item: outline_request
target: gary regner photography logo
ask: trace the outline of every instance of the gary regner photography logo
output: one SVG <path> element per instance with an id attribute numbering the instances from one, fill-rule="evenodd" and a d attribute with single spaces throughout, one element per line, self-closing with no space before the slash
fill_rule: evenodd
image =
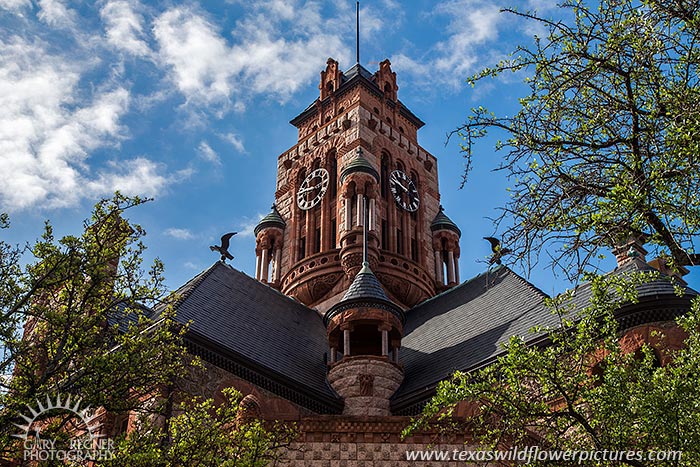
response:
<path id="1" fill-rule="evenodd" d="M 24 459 L 38 461 L 57 460 L 72 461 L 95 460 L 104 460 L 111 459 L 113 455 L 114 442 L 100 433 L 101 424 L 97 420 L 96 414 L 92 413 L 89 406 L 81 409 L 81 400 L 72 403 L 70 396 L 62 400 L 58 393 L 53 401 L 48 395 L 44 403 L 37 399 L 35 408 L 28 405 L 28 413 L 21 416 L 25 423 L 14 423 L 21 431 L 13 436 L 23 440 Z M 43 430 L 50 427 L 52 423 L 63 423 L 63 428 L 59 436 L 55 434 L 47 435 Z"/>

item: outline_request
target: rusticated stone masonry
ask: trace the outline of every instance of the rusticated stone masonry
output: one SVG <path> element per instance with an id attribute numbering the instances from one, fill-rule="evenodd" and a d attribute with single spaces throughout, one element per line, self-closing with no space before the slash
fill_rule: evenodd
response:
<path id="1" fill-rule="evenodd" d="M 403 374 L 398 365 L 390 361 L 385 357 L 361 356 L 363 357 L 347 357 L 332 367 L 328 374 L 328 381 L 334 389 L 345 401 L 343 415 L 390 416 L 390 399 L 400 385 L 403 379 Z"/>

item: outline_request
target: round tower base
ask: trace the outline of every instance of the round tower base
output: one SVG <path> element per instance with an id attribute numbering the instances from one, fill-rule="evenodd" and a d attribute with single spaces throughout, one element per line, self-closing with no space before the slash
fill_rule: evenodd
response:
<path id="1" fill-rule="evenodd" d="M 390 399 L 400 385 L 403 379 L 403 372 L 401 368 L 386 357 L 374 356 L 357 356 L 355 357 L 345 357 L 340 361 L 332 366 L 328 374 L 328 380 L 332 387 L 345 401 L 343 415 L 390 416 Z"/>

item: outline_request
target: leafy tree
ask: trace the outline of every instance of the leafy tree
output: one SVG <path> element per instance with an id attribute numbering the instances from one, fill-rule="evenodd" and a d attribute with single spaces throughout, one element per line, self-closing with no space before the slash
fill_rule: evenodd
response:
<path id="1" fill-rule="evenodd" d="M 224 390 L 225 401 L 216 407 L 211 399 L 190 401 L 180 405 L 180 413 L 174 416 L 165 428 L 151 428 L 147 430 L 138 430 L 120 440 L 113 460 L 102 464 L 106 467 L 150 467 L 154 466 L 173 467 L 200 467 L 208 466 L 237 467 L 264 467 L 275 464 L 282 453 L 281 448 L 289 446 L 296 436 L 296 430 L 292 427 L 276 423 L 266 423 L 256 418 L 247 416 L 244 409 L 239 406 L 241 394 L 232 389 Z M 163 445 L 162 439 L 170 440 L 167 445 Z"/>
<path id="2" fill-rule="evenodd" d="M 48 221 L 40 241 L 22 248 L 0 242 L 0 328 L 3 352 L 0 362 L 0 372 L 6 376 L 0 384 L 0 450 L 5 458 L 21 447 L 12 436 L 19 430 L 12 424 L 31 407 L 36 407 L 37 401 L 54 400 L 57 395 L 83 401 L 82 406 L 102 407 L 113 414 L 142 408 L 144 400 L 158 388 L 168 383 L 182 370 L 185 352 L 180 343 L 181 330 L 173 326 L 162 275 L 163 265 L 157 259 L 147 272 L 142 268 L 143 228 L 130 223 L 121 216 L 125 211 L 145 201 L 116 194 L 113 198 L 98 203 L 81 236 L 66 236 L 57 241 Z M 70 416 L 54 427 L 59 432 L 68 425 Z M 165 308 L 156 316 L 149 312 L 157 305 Z M 3 228 L 9 228 L 8 217 L 4 216 Z M 31 258 L 25 267 L 21 264 L 28 254 Z"/>
<path id="3" fill-rule="evenodd" d="M 210 401 L 185 405 L 174 418 L 171 395 L 198 364 L 181 343 L 186 328 L 174 322 L 171 304 L 174 298 L 164 287 L 163 266 L 157 259 L 147 270 L 142 266 L 144 229 L 125 220 L 124 213 L 146 201 L 117 194 L 112 198 L 98 203 L 80 236 L 67 236 L 56 241 L 51 226 L 47 221 L 42 238 L 31 245 L 20 247 L 0 241 L 0 371 L 5 376 L 0 382 L 0 460 L 23 459 L 24 445 L 14 437 L 21 430 L 13 424 L 27 422 L 19 417 L 26 414 L 40 402 L 70 397 L 72 401 L 82 400 L 79 408 L 92 407 L 98 409 L 97 415 L 138 416 L 142 421 L 119 447 L 136 466 L 139 459 L 151 459 L 140 465 L 219 465 L 203 459 L 237 459 L 224 465 L 260 465 L 258 461 L 245 464 L 240 459 L 266 459 L 283 431 L 276 426 L 265 427 L 259 422 L 231 425 L 237 409 L 229 405 L 215 409 Z M 58 440 L 66 446 L 86 429 L 79 417 L 69 411 L 57 414 L 55 410 L 40 415 L 32 424 L 32 429 L 40 427 L 42 439 Z M 9 229 L 9 217 L 5 213 L 0 218 L 0 228 Z M 187 395 L 180 393 L 180 400 L 187 400 Z M 198 464 L 193 461 L 200 456 L 203 460 Z"/>
<path id="4" fill-rule="evenodd" d="M 497 149 L 506 152 L 500 166 L 514 183 L 511 196 L 495 224 L 504 228 L 504 241 L 526 268 L 534 267 L 544 251 L 551 257 L 552 263 L 573 278 L 578 276 L 604 248 L 614 247 L 632 235 L 648 234 L 650 242 L 676 266 L 700 264 L 696 243 L 700 226 L 700 95 L 699 80 L 700 6 L 685 0 L 604 0 L 597 2 L 565 0 L 560 3 L 562 20 L 551 20 L 530 12 L 506 11 L 541 25 L 547 32 L 546 38 L 535 38 L 534 45 L 518 47 L 511 58 L 472 77 L 472 83 L 509 72 L 524 72 L 530 94 L 520 99 L 520 108 L 514 116 L 499 116 L 482 107 L 473 109 L 465 124 L 455 131 L 463 138 L 462 148 L 467 161 L 465 183 L 476 151 L 475 142 L 494 129 L 505 133 L 506 138 L 497 143 Z"/>
<path id="5" fill-rule="evenodd" d="M 679 320 L 679 324 L 688 335 L 685 348 L 672 350 L 655 349 L 673 362 L 662 367 L 658 365 L 656 351 L 646 344 L 637 352 L 624 351 L 615 314 L 621 303 L 636 301 L 636 285 L 651 278 L 639 275 L 635 277 L 596 277 L 591 280 L 591 303 L 583 310 L 573 310 L 569 295 L 563 295 L 550 302 L 560 317 L 560 325 L 552 329 L 536 329 L 527 344 L 521 337 L 513 337 L 495 363 L 475 373 L 456 373 L 451 379 L 441 383 L 433 400 L 405 432 L 405 435 L 425 426 L 435 424 L 443 430 L 464 429 L 464 419 L 457 425 L 452 415 L 457 404 L 472 403 L 472 415 L 467 417 L 466 424 L 478 443 L 486 449 L 499 449 L 537 445 L 543 450 L 616 451 L 635 451 L 629 458 L 596 462 L 590 459 L 581 463 L 576 458 L 571 462 L 534 461 L 529 465 L 662 466 L 694 466 L 700 464 L 700 372 L 700 301 L 695 299 L 691 313 Z M 645 453 L 652 451 L 682 451 L 681 459 L 650 462 Z"/>

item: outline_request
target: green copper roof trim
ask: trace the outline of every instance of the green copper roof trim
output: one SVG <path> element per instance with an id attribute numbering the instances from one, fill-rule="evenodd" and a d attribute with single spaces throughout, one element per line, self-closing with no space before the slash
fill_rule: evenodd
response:
<path id="1" fill-rule="evenodd" d="M 440 205 L 438 213 L 434 219 L 431 224 L 431 231 L 435 231 L 444 229 L 453 231 L 461 238 L 461 231 L 455 223 L 444 214 L 444 208 Z"/>
<path id="2" fill-rule="evenodd" d="M 273 204 L 271 212 L 262 219 L 257 225 L 254 230 L 254 233 L 256 237 L 260 231 L 266 228 L 271 227 L 275 227 L 283 229 L 286 227 L 286 223 L 277 210 L 275 204 Z"/>
<path id="3" fill-rule="evenodd" d="M 340 182 L 343 183 L 346 177 L 353 173 L 367 173 L 373 176 L 379 184 L 380 177 L 378 172 L 362 154 L 362 150 L 359 146 L 356 155 L 342 170 L 340 176 Z"/>

